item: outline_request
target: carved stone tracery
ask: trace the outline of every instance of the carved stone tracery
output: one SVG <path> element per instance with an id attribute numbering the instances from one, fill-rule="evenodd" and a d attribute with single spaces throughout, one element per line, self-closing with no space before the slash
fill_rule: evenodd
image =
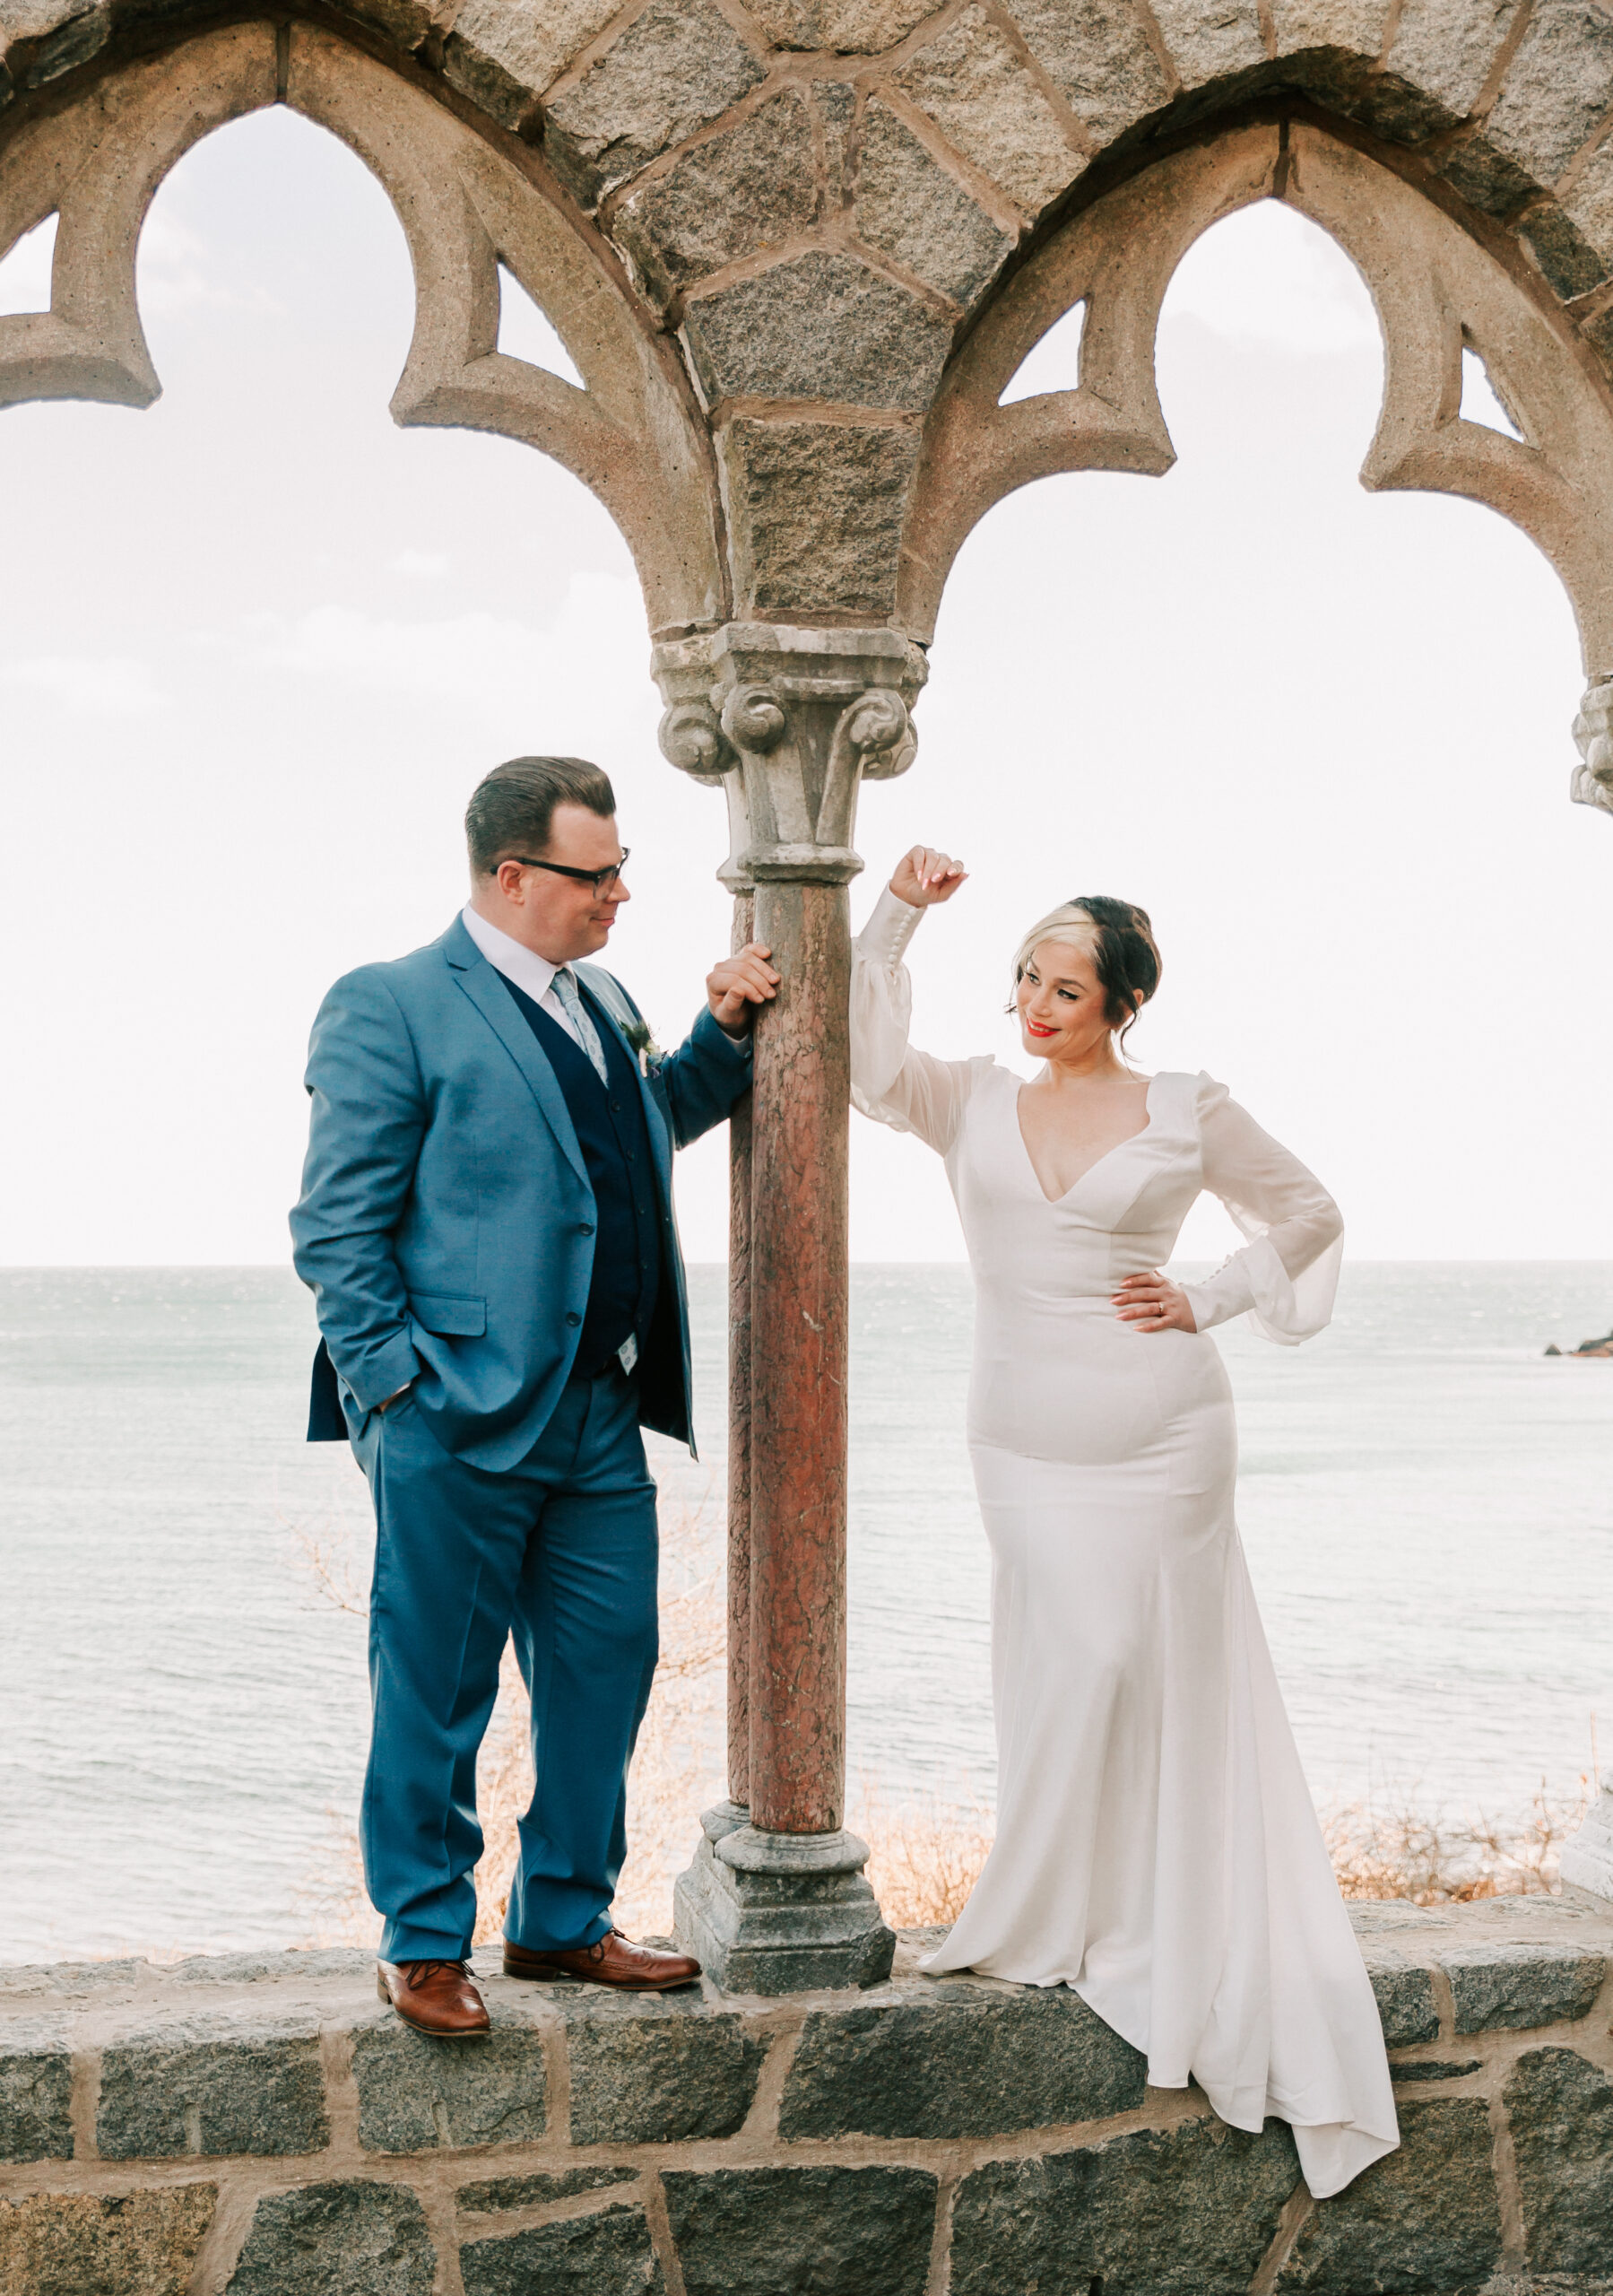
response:
<path id="1" fill-rule="evenodd" d="M 1100 468 L 1159 474 L 1175 460 L 1156 387 L 1154 352 L 1159 311 L 1172 275 L 1192 242 L 1217 222 L 1258 198 L 1279 197 L 1321 225 L 1353 260 L 1372 296 L 1385 345 L 1384 397 L 1360 478 L 1367 489 L 1446 491 L 1481 502 L 1522 527 L 1553 564 L 1574 607 L 1591 687 L 1613 658 L 1613 400 L 1582 357 L 1565 322 L 1551 315 L 1488 250 L 1411 184 L 1357 148 L 1302 122 L 1250 127 L 1177 153 L 1139 174 L 1084 212 L 1009 282 L 952 363 L 930 414 L 905 536 L 898 613 L 917 637 L 928 638 L 957 550 L 987 509 L 1019 486 L 1055 472 Z M 1085 303 L 1079 387 L 1001 405 L 1002 393 L 1035 343 L 1075 304 Z M 1461 418 L 1462 349 L 1477 350 L 1522 439 Z M 1574 797 L 1602 806 L 1613 802 L 1596 770 L 1574 775 Z"/>
<path id="2" fill-rule="evenodd" d="M 720 617 L 726 595 L 717 540 L 711 444 L 672 348 L 642 317 L 559 203 L 455 116 L 378 63 L 317 27 L 256 22 L 205 34 L 22 126 L 0 150 L 0 254 L 53 213 L 59 216 L 48 312 L 0 317 L 0 404 L 57 396 L 146 406 L 160 393 L 137 309 L 135 261 L 141 225 L 160 180 L 194 144 L 225 123 L 282 100 L 345 141 L 384 185 L 408 240 L 416 286 L 416 327 L 391 408 L 400 425 L 446 424 L 499 431 L 552 455 L 601 497 L 634 552 L 652 629 L 687 627 Z M 546 309 L 587 387 L 498 352 L 500 260 Z"/>
<path id="3" fill-rule="evenodd" d="M 464 9 L 446 39 L 423 9 L 357 6 L 365 49 L 325 24 L 262 21 L 188 34 L 183 0 L 169 11 L 178 44 L 139 55 L 122 38 L 143 12 L 123 0 L 52 28 L 54 0 L 0 13 L 0 256 L 53 213 L 59 220 L 49 311 L 0 318 L 0 403 L 74 396 L 143 406 L 159 391 L 134 295 L 138 231 L 161 177 L 201 135 L 280 100 L 343 137 L 382 180 L 407 235 L 417 283 L 417 326 L 392 405 L 397 421 L 494 430 L 553 455 L 599 494 L 631 545 L 657 636 L 766 622 L 880 624 L 925 641 L 953 556 L 976 521 L 1008 491 L 1056 470 L 1164 471 L 1173 457 L 1153 379 L 1159 303 L 1180 257 L 1206 227 L 1256 197 L 1279 196 L 1327 229 L 1362 270 L 1385 334 L 1386 391 L 1363 483 L 1461 492 L 1516 521 L 1549 557 L 1571 596 L 1591 679 L 1613 662 L 1613 142 L 1603 134 L 1600 49 L 1528 28 L 1479 74 L 1440 61 L 1442 31 L 1411 0 L 1381 57 L 1357 53 L 1349 10 L 1293 56 L 1276 18 L 1266 43 L 1265 116 L 1220 127 L 1195 86 L 1232 65 L 1208 32 L 1182 47 L 1164 77 L 1146 41 L 1115 52 L 1106 106 L 1049 124 L 1047 89 L 1083 90 L 1084 30 L 1025 30 L 1044 91 L 1016 65 L 986 98 L 978 54 L 939 25 L 882 56 L 803 57 L 704 14 L 695 0 L 659 0 L 661 31 L 522 0 Z M 1087 304 L 1080 387 L 1002 406 L 1001 391 L 1032 344 L 1077 300 Z M 497 349 L 500 262 L 551 317 L 585 388 Z M 837 801 L 741 778 L 745 803 L 793 805 L 794 831 L 764 823 L 762 844 L 828 849 Z M 1461 347 L 1477 349 L 1524 436 L 1513 440 L 1459 415 Z M 1016 272 L 1013 244 L 1034 220 L 1031 153 L 1049 188 L 1072 182 L 1075 211 Z M 1123 126 L 1132 139 L 1121 179 L 1088 201 L 1089 164 Z M 686 770 L 727 779 L 721 726 L 702 729 Z M 665 150 L 642 99 L 653 59 L 666 86 Z M 1193 143 L 1163 145 L 1177 97 L 1200 108 Z M 1574 793 L 1600 805 L 1605 785 L 1582 770 Z M 866 773 L 901 750 L 859 744 Z M 1335 135 L 1319 110 L 1336 97 L 1344 117 Z"/>

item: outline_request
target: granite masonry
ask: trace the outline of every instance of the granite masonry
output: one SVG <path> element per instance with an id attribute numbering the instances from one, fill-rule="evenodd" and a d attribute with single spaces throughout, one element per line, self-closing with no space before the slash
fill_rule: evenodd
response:
<path id="1" fill-rule="evenodd" d="M 340 1951 L 0 1970 L 0 2296 L 1223 2296 L 1311 2290 L 1322 2296 L 1613 2291 L 1613 1913 L 1548 1900 L 1505 1900 L 1435 1912 L 1392 1903 L 1354 1909 L 1394 2063 L 1404 2144 L 1332 2202 L 1312 2202 L 1280 2122 L 1254 2135 L 1225 2129 L 1197 2093 L 1148 2090 L 1141 2059 L 1070 1994 L 920 1972 L 923 1933 L 903 1937 L 891 1979 L 873 1987 L 767 1999 L 700 1990 L 628 1999 L 571 1985 L 517 1986 L 482 1966 L 495 2030 L 485 2044 L 435 2045 L 406 2032 L 376 2000 L 369 1956 Z"/>

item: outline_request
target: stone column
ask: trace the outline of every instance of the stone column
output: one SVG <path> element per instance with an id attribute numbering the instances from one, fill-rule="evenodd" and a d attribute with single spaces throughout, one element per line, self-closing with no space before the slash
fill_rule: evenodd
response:
<path id="1" fill-rule="evenodd" d="M 726 1521 L 726 1673 L 725 1733 L 729 1798 L 707 1817 L 732 1831 L 749 1818 L 750 1605 L 751 1243 L 753 1097 L 747 1095 L 730 1116 L 730 1205 L 728 1292 L 728 1458 Z M 742 783 L 733 771 L 737 761 L 713 702 L 709 640 L 657 647 L 653 667 L 668 704 L 658 734 L 666 758 L 698 782 L 726 789 L 730 812 L 730 856 L 716 874 L 734 897 L 730 947 L 735 953 L 755 937 L 755 887 L 743 857 L 749 840 Z"/>
<path id="2" fill-rule="evenodd" d="M 730 1808 L 741 1822 L 750 1808 L 750 1587 L 752 1179 L 753 1100 L 749 1095 L 733 1109 L 730 1119 L 730 1161 L 727 1543 L 727 1664 L 726 1744 Z M 747 886 L 735 891 L 732 947 L 735 954 L 755 937 L 755 888 Z"/>
<path id="3" fill-rule="evenodd" d="M 702 1842 L 677 1892 L 679 1935 L 725 1987 L 763 1994 L 878 1981 L 889 1970 L 893 1944 L 863 1872 L 867 1846 L 845 1830 L 847 1019 L 849 959 L 847 883 L 862 865 L 851 844 L 859 781 L 905 770 L 915 746 L 908 708 L 925 675 L 922 652 L 896 632 L 736 624 L 656 648 L 655 671 L 668 701 L 661 741 L 672 761 L 729 793 L 732 846 L 723 881 L 754 891 L 754 937 L 768 944 L 782 978 L 779 998 L 759 1016 L 749 1145 L 737 1135 L 731 1317 L 730 1573 L 748 1572 L 748 1586 L 730 1582 L 730 1800 L 704 1816 Z"/>
<path id="4" fill-rule="evenodd" d="M 1576 1832 L 1565 1843 L 1559 1863 L 1563 1895 L 1570 1900 L 1605 1912 L 1613 1902 L 1613 1779 L 1603 1783 Z"/>
<path id="5" fill-rule="evenodd" d="M 1583 761 L 1573 772 L 1570 793 L 1574 801 L 1613 812 L 1613 674 L 1593 675 L 1583 694 L 1572 730 Z"/>

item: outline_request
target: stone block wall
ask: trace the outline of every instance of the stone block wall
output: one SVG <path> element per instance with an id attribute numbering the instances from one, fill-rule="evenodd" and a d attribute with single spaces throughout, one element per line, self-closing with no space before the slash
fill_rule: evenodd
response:
<path id="1" fill-rule="evenodd" d="M 483 1957 L 494 2033 L 484 2044 L 433 2044 L 410 2033 L 376 2000 L 369 1957 L 346 1951 L 0 1970 L 0 2296 L 1222 2296 L 1519 2289 L 1613 2290 L 1613 1918 L 1551 1900 L 1504 1900 L 1436 1913 L 1383 1905 L 1357 1909 L 1401 2095 L 1404 2145 L 1332 2202 L 1312 2202 L 1281 2123 L 1250 2136 L 1217 2123 L 1198 2093 L 1148 2090 L 1141 2059 L 1070 1994 L 918 1972 L 922 1936 L 905 1937 L 891 1981 L 872 1990 L 763 2002 L 701 1990 L 625 1999 L 574 1985 L 518 1986 Z"/>

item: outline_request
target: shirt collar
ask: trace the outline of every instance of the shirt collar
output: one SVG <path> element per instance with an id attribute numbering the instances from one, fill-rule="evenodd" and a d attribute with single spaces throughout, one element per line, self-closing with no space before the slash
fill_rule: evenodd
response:
<path id="1" fill-rule="evenodd" d="M 551 990 L 558 967 L 501 930 L 467 904 L 461 912 L 461 920 L 473 942 L 490 963 L 540 1004 Z"/>

